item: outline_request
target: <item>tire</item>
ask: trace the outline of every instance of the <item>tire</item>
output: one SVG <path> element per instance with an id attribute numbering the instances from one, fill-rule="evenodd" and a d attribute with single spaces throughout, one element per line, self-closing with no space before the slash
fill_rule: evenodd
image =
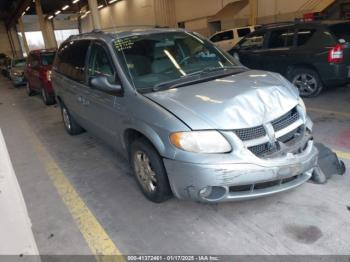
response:
<path id="1" fill-rule="evenodd" d="M 134 141 L 131 145 L 130 156 L 130 160 L 135 177 L 139 187 L 147 199 L 155 203 L 162 203 L 171 198 L 172 194 L 169 184 L 168 178 L 166 172 L 162 159 L 158 153 L 149 141 L 143 138 L 139 138 Z"/>
<path id="2" fill-rule="evenodd" d="M 32 96 L 36 94 L 35 93 L 31 88 L 29 82 L 27 82 L 26 85 L 26 91 L 28 96 Z"/>
<path id="3" fill-rule="evenodd" d="M 48 93 L 45 88 L 40 89 L 42 90 L 41 93 L 44 104 L 49 106 L 50 105 L 56 104 L 54 103 L 56 102 L 54 96 L 49 94 Z"/>
<path id="4" fill-rule="evenodd" d="M 72 136 L 80 134 L 84 132 L 84 130 L 75 120 L 71 115 L 65 105 L 61 101 L 61 110 L 62 118 L 66 131 Z"/>
<path id="5" fill-rule="evenodd" d="M 290 81 L 298 88 L 301 97 L 315 97 L 319 95 L 323 89 L 323 84 L 318 73 L 314 70 L 308 68 L 301 67 L 294 69 L 290 74 Z"/>

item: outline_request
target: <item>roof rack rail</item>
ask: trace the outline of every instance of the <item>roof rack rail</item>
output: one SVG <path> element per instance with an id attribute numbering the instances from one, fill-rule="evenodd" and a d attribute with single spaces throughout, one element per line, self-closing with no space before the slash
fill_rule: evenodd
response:
<path id="1" fill-rule="evenodd" d="M 288 25 L 292 25 L 297 23 L 300 21 L 295 21 L 295 20 L 293 21 L 289 21 L 279 22 L 264 24 L 260 26 L 264 27 L 268 27 L 279 26 Z"/>

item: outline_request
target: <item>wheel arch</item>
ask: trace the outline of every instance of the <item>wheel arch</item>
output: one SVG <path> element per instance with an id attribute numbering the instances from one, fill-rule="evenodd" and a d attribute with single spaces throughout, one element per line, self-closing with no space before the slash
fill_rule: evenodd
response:
<path id="1" fill-rule="evenodd" d="M 296 63 L 298 64 L 289 65 L 287 68 L 286 75 L 289 80 L 291 80 L 291 75 L 294 70 L 298 68 L 305 68 L 313 70 L 318 74 L 319 74 L 319 73 L 317 69 L 314 65 L 306 63 Z"/>
<path id="2" fill-rule="evenodd" d="M 133 141 L 134 141 L 139 138 L 143 138 L 145 139 L 151 144 L 161 157 L 164 157 L 165 155 L 166 148 L 162 140 L 159 135 L 159 134 L 149 127 L 146 127 L 142 128 L 143 132 L 142 130 L 141 132 L 139 128 L 127 128 L 123 133 L 122 142 L 123 140 L 123 147 L 126 149 L 128 158 L 130 157 L 130 147 Z"/>

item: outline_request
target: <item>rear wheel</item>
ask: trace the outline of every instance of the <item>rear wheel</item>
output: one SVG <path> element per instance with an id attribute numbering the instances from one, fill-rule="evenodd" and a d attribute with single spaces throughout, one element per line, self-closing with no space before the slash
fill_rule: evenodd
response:
<path id="1" fill-rule="evenodd" d="M 26 85 L 26 91 L 28 96 L 32 96 L 36 93 L 31 89 L 29 82 L 27 82 Z"/>
<path id="2" fill-rule="evenodd" d="M 84 130 L 74 119 L 69 112 L 69 111 L 63 103 L 61 103 L 61 109 L 62 117 L 64 124 L 65 127 L 67 131 L 70 135 L 76 135 L 80 134 L 84 132 Z"/>
<path id="3" fill-rule="evenodd" d="M 55 104 L 55 100 L 54 96 L 48 93 L 45 89 L 46 88 L 42 88 L 41 95 L 42 93 L 42 98 L 45 105 L 51 105 Z"/>
<path id="4" fill-rule="evenodd" d="M 165 168 L 162 159 L 158 153 L 151 144 L 145 138 L 141 138 L 134 141 L 131 146 L 131 160 L 133 171 L 139 186 L 144 195 L 151 201 L 156 203 L 160 203 L 168 200 L 171 196 L 171 191 L 168 180 Z"/>
<path id="5" fill-rule="evenodd" d="M 290 79 L 293 84 L 297 87 L 300 93 L 300 96 L 305 97 L 314 97 L 318 95 L 319 95 L 323 88 L 323 83 L 322 83 L 318 74 L 316 71 L 308 68 L 297 68 L 292 71 L 292 72 L 290 76 Z"/>

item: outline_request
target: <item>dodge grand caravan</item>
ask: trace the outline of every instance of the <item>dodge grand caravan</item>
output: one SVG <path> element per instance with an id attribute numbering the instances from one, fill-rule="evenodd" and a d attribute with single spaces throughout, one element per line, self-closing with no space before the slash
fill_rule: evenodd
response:
<path id="1" fill-rule="evenodd" d="M 146 197 L 153 202 L 166 201 L 172 194 L 181 199 L 190 199 L 203 202 L 216 202 L 251 199 L 269 195 L 295 188 L 310 179 L 317 161 L 318 153 L 314 146 L 312 136 L 312 122 L 307 116 L 305 106 L 294 86 L 278 74 L 261 71 L 250 70 L 240 65 L 231 57 L 200 36 L 183 30 L 175 29 L 142 29 L 115 33 L 106 33 L 98 31 L 71 37 L 61 45 L 54 62 L 52 77 L 56 98 L 61 107 L 63 122 L 69 134 L 75 135 L 87 130 L 123 154 L 129 160 L 140 188 Z"/>

